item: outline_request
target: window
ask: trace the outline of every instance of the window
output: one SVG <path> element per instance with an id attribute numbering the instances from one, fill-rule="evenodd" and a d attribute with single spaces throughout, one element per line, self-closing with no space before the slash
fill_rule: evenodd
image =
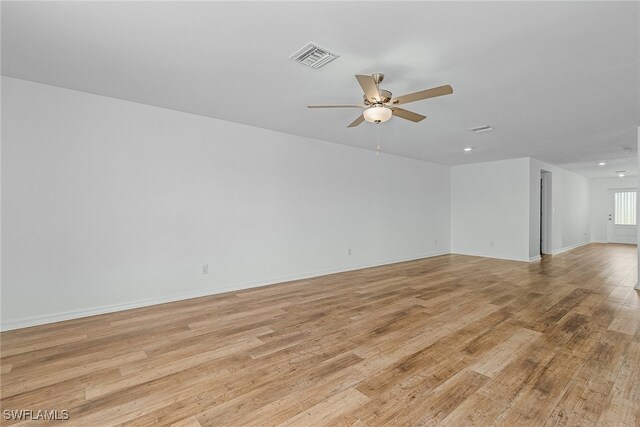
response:
<path id="1" fill-rule="evenodd" d="M 636 225 L 636 191 L 616 191 L 614 194 L 614 225 Z"/>

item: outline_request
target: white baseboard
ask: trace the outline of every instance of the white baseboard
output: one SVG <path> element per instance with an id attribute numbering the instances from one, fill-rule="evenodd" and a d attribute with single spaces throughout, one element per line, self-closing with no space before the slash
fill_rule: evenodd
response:
<path id="1" fill-rule="evenodd" d="M 92 316 L 161 304 L 195 298 L 259 287 L 296 280 L 301 280 L 326 275 L 404 262 L 427 258 L 449 254 L 449 252 L 439 252 L 403 258 L 394 259 L 354 266 L 312 272 L 301 274 L 284 276 L 238 284 L 230 286 L 202 290 L 194 292 L 141 300 L 131 302 L 106 305 L 36 316 L 24 317 L 1 322 L 0 331 L 6 331 Z"/>
<path id="2" fill-rule="evenodd" d="M 504 256 L 499 256 L 490 254 L 478 253 L 468 252 L 456 251 L 452 251 L 451 254 L 479 257 L 505 260 L 525 262 L 530 262 L 530 258 L 523 258 Z"/>
<path id="3" fill-rule="evenodd" d="M 540 255 L 529 258 L 520 258 L 477 253 L 468 253 L 457 251 L 426 254 L 404 258 L 392 259 L 355 266 L 317 271 L 301 274 L 276 277 L 262 280 L 247 282 L 229 286 L 206 289 L 194 292 L 124 303 L 120 303 L 35 316 L 14 319 L 0 323 L 0 331 L 6 331 L 92 316 L 184 300 L 201 297 L 259 287 L 296 280 L 307 279 L 320 276 L 374 267 L 450 254 L 454 254 L 478 257 L 499 259 L 523 262 L 534 262 L 541 259 Z M 585 245 L 593 242 L 586 242 L 552 251 L 553 256 Z M 640 289 L 640 284 L 636 284 L 635 289 Z"/>
<path id="4" fill-rule="evenodd" d="M 588 242 L 585 242 L 569 246 L 568 246 L 558 249 L 552 251 L 551 255 L 556 255 L 583 246 L 587 245 L 593 242 L 589 241 L 586 241 Z"/>

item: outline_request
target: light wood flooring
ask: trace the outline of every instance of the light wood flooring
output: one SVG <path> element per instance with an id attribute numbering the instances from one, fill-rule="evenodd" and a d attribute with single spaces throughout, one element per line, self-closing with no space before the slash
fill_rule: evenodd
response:
<path id="1" fill-rule="evenodd" d="M 535 263 L 525 263 L 456 255 L 449 255 L 121 312 L 1 333 L 1 409 L 46 409 L 69 410 L 70 419 L 54 425 L 100 426 L 104 425 L 249 426 L 293 425 L 372 426 L 390 425 L 513 426 L 640 426 L 640 296 L 633 288 L 636 281 L 636 250 L 635 246 L 592 244 Z"/>

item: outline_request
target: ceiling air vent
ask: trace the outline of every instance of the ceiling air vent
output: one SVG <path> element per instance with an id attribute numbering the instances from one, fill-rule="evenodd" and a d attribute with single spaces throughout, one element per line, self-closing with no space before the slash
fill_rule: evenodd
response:
<path id="1" fill-rule="evenodd" d="M 470 132 L 471 131 L 475 133 L 479 133 L 491 131 L 494 129 L 492 127 L 488 125 L 483 125 L 485 126 L 474 127 L 476 128 L 470 128 Z"/>
<path id="2" fill-rule="evenodd" d="M 318 69 L 332 61 L 339 56 L 311 42 L 310 42 L 290 56 L 290 59 L 313 68 Z"/>

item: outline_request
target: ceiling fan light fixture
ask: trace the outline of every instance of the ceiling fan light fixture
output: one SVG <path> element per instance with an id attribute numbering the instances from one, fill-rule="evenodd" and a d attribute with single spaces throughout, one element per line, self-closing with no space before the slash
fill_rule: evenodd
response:
<path id="1" fill-rule="evenodd" d="M 364 110 L 363 115 L 366 121 L 374 123 L 380 123 L 385 122 L 391 118 L 392 114 L 392 110 L 384 106 L 385 105 L 376 104 Z"/>
<path id="2" fill-rule="evenodd" d="M 431 98 L 439 97 L 453 93 L 453 89 L 450 85 L 446 85 L 404 95 L 394 98 L 391 92 L 380 88 L 379 85 L 383 78 L 383 74 L 378 73 L 370 75 L 357 75 L 355 76 L 364 93 L 362 104 L 324 105 L 308 105 L 308 108 L 355 108 L 364 109 L 363 113 L 359 114 L 357 118 L 346 127 L 353 128 L 359 126 L 362 122 L 366 121 L 378 124 L 387 121 L 393 116 L 416 123 L 422 121 L 426 116 L 398 107 L 400 105 Z"/>

